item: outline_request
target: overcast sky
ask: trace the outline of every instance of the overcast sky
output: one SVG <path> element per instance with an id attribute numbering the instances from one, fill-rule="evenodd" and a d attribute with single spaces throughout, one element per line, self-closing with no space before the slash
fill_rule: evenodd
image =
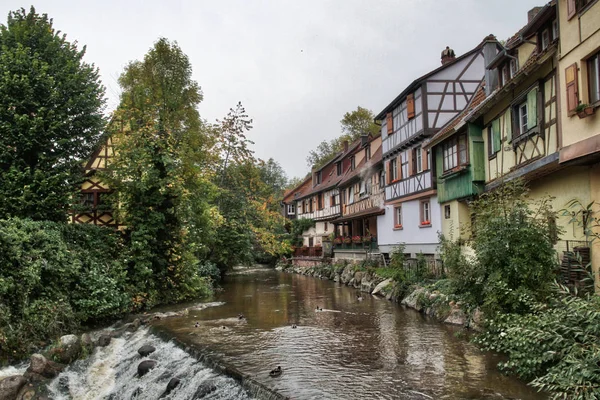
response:
<path id="1" fill-rule="evenodd" d="M 527 11 L 544 1 L 526 0 L 273 0 L 268 1 L 234 0 L 143 1 L 123 0 L 80 1 L 40 0 L 33 4 L 39 13 L 46 13 L 53 18 L 55 28 L 67 33 L 69 39 L 87 45 L 86 60 L 98 66 L 107 92 L 109 111 L 117 107 L 119 96 L 118 77 L 129 60 L 140 59 L 160 36 L 177 41 L 192 63 L 194 79 L 201 85 L 204 95 L 200 108 L 201 117 L 212 122 L 223 116 L 240 100 L 254 121 L 254 128 L 250 134 L 257 156 L 264 159 L 272 157 L 279 162 L 290 177 L 304 175 L 308 170 L 305 159 L 308 152 L 323 140 L 328 140 L 340 135 L 340 120 L 344 114 L 360 105 L 378 113 L 414 79 L 440 65 L 440 54 L 447 44 L 460 55 L 474 47 L 489 33 L 506 40 L 527 22 Z M 7 12 L 22 7 L 29 8 L 31 3 L 17 0 L 3 0 L 0 6 L 1 20 L 5 24 Z"/>

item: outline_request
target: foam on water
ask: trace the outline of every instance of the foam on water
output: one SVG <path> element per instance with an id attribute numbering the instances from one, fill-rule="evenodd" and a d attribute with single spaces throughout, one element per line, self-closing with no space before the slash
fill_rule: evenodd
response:
<path id="1" fill-rule="evenodd" d="M 251 399 L 244 389 L 233 379 L 219 374 L 170 342 L 165 342 L 153 335 L 149 334 L 147 329 L 141 329 L 134 333 L 128 333 L 121 338 L 114 338 L 108 347 L 97 348 L 89 358 L 75 362 L 49 384 L 51 397 L 58 400 L 75 399 L 87 400 L 98 399 L 118 400 L 123 399 L 157 399 L 163 395 L 169 381 L 174 377 L 180 378 L 181 384 L 163 399 L 183 400 L 196 398 L 198 393 L 208 393 L 202 398 L 209 399 Z M 158 361 L 157 366 L 141 378 L 137 376 L 137 367 L 140 361 L 151 359 Z M 157 350 L 148 357 L 142 357 L 136 352 L 145 343 L 154 346 Z"/>

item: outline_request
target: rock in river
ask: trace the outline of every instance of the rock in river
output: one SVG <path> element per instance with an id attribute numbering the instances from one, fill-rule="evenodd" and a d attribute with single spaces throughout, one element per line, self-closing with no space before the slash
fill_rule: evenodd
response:
<path id="1" fill-rule="evenodd" d="M 16 399 L 19 390 L 28 382 L 24 377 L 19 375 L 15 375 L 0 379 L 0 400 L 11 400 Z"/>
<path id="2" fill-rule="evenodd" d="M 140 377 L 146 374 L 147 373 L 157 365 L 157 361 L 153 360 L 146 360 L 141 362 L 138 366 L 138 374 Z"/>
<path id="3" fill-rule="evenodd" d="M 138 354 L 139 352 L 140 356 L 145 357 L 152 353 L 156 350 L 155 347 L 154 347 L 150 345 L 144 345 L 138 349 Z"/>

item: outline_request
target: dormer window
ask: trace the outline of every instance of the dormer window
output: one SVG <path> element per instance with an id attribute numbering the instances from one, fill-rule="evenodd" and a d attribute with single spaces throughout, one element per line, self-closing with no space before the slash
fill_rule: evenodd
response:
<path id="1" fill-rule="evenodd" d="M 318 171 L 315 176 L 315 186 L 321 184 L 322 180 L 322 171 Z"/>
<path id="2" fill-rule="evenodd" d="M 355 156 L 352 156 L 350 159 L 350 166 L 351 170 L 354 170 L 356 166 L 355 165 Z"/>
<path id="3" fill-rule="evenodd" d="M 559 36 L 558 23 L 556 19 L 552 22 L 552 39 L 553 41 L 558 39 Z"/>
<path id="4" fill-rule="evenodd" d="M 541 39 L 541 50 L 544 50 L 549 46 L 550 42 L 550 32 L 548 29 L 544 29 L 542 32 Z"/>
<path id="5" fill-rule="evenodd" d="M 336 163 L 337 176 L 340 176 L 342 173 L 342 163 L 341 161 Z"/>
<path id="6" fill-rule="evenodd" d="M 365 157 L 367 161 L 371 159 L 371 149 L 370 145 L 367 145 L 365 149 Z"/>
<path id="7" fill-rule="evenodd" d="M 518 59 L 515 58 L 511 59 L 509 66 L 510 65 L 509 70 L 510 68 L 510 77 L 511 79 L 515 76 L 518 71 L 519 67 L 518 63 Z"/>

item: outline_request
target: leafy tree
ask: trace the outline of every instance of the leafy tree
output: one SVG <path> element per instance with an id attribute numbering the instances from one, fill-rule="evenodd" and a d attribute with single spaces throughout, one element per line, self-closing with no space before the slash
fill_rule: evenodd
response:
<path id="1" fill-rule="evenodd" d="M 332 159 L 342 148 L 344 142 L 346 141 L 350 143 L 358 139 L 361 135 L 370 134 L 375 136 L 379 134 L 380 128 L 374 121 L 374 114 L 368 109 L 358 106 L 356 110 L 345 113 L 340 123 L 341 127 L 342 135 L 330 141 L 322 141 L 315 150 L 310 150 L 306 160 L 309 168 L 318 168 L 322 166 Z"/>
<path id="2" fill-rule="evenodd" d="M 68 207 L 81 175 L 81 161 L 89 155 L 103 128 L 104 89 L 100 82 L 97 68 L 84 62 L 85 47 L 79 51 L 76 44 L 68 42 L 65 35 L 54 29 L 52 20 L 45 14 L 39 15 L 32 6 L 28 13 L 23 9 L 9 13 L 7 23 L 0 28 L 0 219 L 13 216 L 60 221 L 66 220 Z"/>
<path id="3" fill-rule="evenodd" d="M 210 162 L 204 144 L 210 143 L 196 107 L 202 99 L 200 87 L 191 78 L 192 71 L 190 61 L 177 44 L 161 37 L 141 61 L 130 62 L 119 80 L 122 90 L 121 102 L 113 118 L 112 131 L 115 137 L 116 154 L 110 165 L 107 177 L 110 186 L 115 189 L 117 196 L 113 200 L 119 220 L 125 225 L 131 257 L 129 275 L 138 293 L 136 303 L 148 306 L 158 302 L 175 301 L 194 296 L 204 289 L 197 270 L 198 259 L 215 211 L 208 203 L 213 193 L 210 174 L 204 175 L 202 166 Z"/>
<path id="4" fill-rule="evenodd" d="M 364 134 L 370 134 L 374 136 L 379 133 L 381 128 L 375 122 L 375 116 L 371 110 L 359 106 L 354 111 L 345 113 L 340 123 L 341 125 L 343 134 L 355 139 Z"/>

